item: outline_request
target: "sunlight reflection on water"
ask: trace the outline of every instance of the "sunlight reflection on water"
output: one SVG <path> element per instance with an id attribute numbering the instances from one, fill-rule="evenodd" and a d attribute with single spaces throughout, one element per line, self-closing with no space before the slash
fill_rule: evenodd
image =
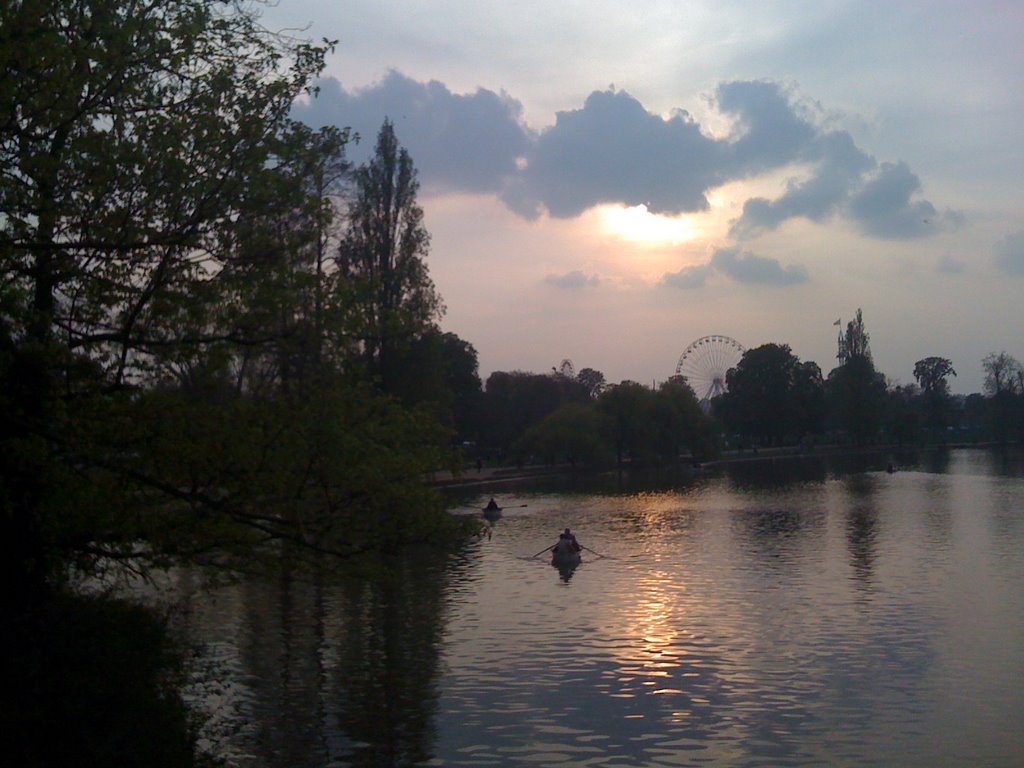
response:
<path id="1" fill-rule="evenodd" d="M 571 765 L 614 766 L 683 765 L 1019 765 L 1024 763 L 1024 721 L 1024 481 L 1019 473 L 995 471 L 983 452 L 953 452 L 942 474 L 920 472 L 836 474 L 815 468 L 722 471 L 663 490 L 506 491 L 509 510 L 493 526 L 492 537 L 475 544 L 444 573 L 415 572 L 393 592 L 324 589 L 313 596 L 298 587 L 261 593 L 225 627 L 223 614 L 197 622 L 236 648 L 231 675 L 252 686 L 240 710 L 260 721 L 263 764 L 289 764 L 282 756 L 308 755 L 296 764 Z M 562 574 L 537 552 L 568 524 L 588 549 L 581 566 Z M 375 726 L 406 746 L 374 743 Z M 485 495 L 465 499 L 465 510 L 479 510 Z M 286 716 L 314 733 L 291 733 Z"/>
<path id="2" fill-rule="evenodd" d="M 977 515 L 989 478 L 907 473 L 830 478 L 781 486 L 723 479 L 695 491 L 543 499 L 538 512 L 498 522 L 492 540 L 483 547 L 472 598 L 451 616 L 448 672 L 442 684 L 441 754 L 468 729 L 492 746 L 495 764 L 509 764 L 500 748 L 517 730 L 507 720 L 513 703 L 525 704 L 531 721 L 560 722 L 578 749 L 601 742 L 600 753 L 587 759 L 592 765 L 805 764 L 956 764 L 988 754 L 987 764 L 1017 765 L 1024 754 L 1021 736 L 1012 736 L 1024 698 L 1006 679 L 1022 680 L 1021 526 L 1014 528 L 1016 595 L 1001 587 L 994 606 L 991 581 L 1006 581 L 986 565 L 994 556 L 1008 559 L 1013 546 L 977 537 L 989 521 Z M 563 592 L 505 553 L 528 551 L 564 522 L 573 526 L 584 544 L 615 559 L 587 558 Z M 950 645 L 953 636 L 964 636 L 958 592 L 970 581 L 988 596 L 982 622 L 1002 641 L 981 643 L 996 654 L 972 655 L 970 645 Z M 962 713 L 987 699 L 1001 727 L 975 714 L 955 725 L 973 729 L 973 755 L 949 732 L 948 705 Z M 463 610 L 476 614 L 492 653 L 474 658 L 475 639 L 459 637 Z M 1022 507 L 1021 481 L 1002 478 L 998 503 Z M 515 741 L 528 739 L 534 730 L 521 720 Z M 516 498 L 535 507 L 528 494 Z M 478 684 L 485 667 L 488 685 Z"/>

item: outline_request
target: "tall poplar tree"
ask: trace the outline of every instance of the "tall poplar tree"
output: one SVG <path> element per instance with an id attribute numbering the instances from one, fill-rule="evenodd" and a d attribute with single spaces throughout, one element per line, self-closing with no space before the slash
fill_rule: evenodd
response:
<path id="1" fill-rule="evenodd" d="M 415 168 L 407 150 L 400 146 L 391 121 L 385 120 L 378 134 L 374 156 L 354 173 L 354 196 L 348 211 L 348 227 L 339 249 L 338 262 L 342 290 L 347 291 L 351 316 L 351 325 L 371 374 L 377 377 L 385 392 L 393 387 L 398 349 L 433 328 L 443 313 L 443 305 L 429 276 L 425 258 L 429 250 L 429 234 L 423 223 L 423 212 L 416 200 L 419 184 Z"/>
<path id="2" fill-rule="evenodd" d="M 869 336 L 859 308 L 854 319 L 848 324 L 840 355 L 841 364 L 830 372 L 826 384 L 826 398 L 835 426 L 845 431 L 849 438 L 857 445 L 865 445 L 876 441 L 881 423 L 886 394 L 885 377 L 875 369 L 870 351 Z"/>

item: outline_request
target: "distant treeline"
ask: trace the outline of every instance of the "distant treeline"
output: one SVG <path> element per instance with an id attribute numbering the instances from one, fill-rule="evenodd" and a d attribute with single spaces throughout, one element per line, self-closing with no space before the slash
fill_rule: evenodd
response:
<path id="1" fill-rule="evenodd" d="M 816 363 L 800 361 L 785 344 L 770 343 L 746 351 L 737 365 L 727 373 L 727 392 L 701 404 L 683 378 L 678 376 L 654 389 L 629 381 L 609 386 L 600 372 L 585 368 L 577 374 L 492 373 L 482 391 L 463 391 L 460 431 L 470 458 L 503 463 L 545 462 L 595 466 L 617 463 L 674 461 L 682 457 L 701 462 L 727 449 L 832 444 L 860 446 L 1024 441 L 1024 368 L 1007 353 L 993 353 L 980 362 L 985 372 L 985 394 L 952 396 L 947 381 L 956 374 L 949 359 L 931 355 L 914 363 L 915 384 L 893 385 L 874 367 L 863 317 L 859 310 L 841 340 L 841 363 L 825 377 Z"/>

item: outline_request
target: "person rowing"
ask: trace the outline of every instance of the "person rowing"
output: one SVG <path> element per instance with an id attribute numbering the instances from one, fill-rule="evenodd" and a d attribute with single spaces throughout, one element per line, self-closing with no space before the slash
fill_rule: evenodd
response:
<path id="1" fill-rule="evenodd" d="M 564 549 L 567 542 L 573 552 L 579 552 L 582 548 L 575 536 L 567 526 L 559 536 L 559 541 L 552 547 L 552 551 L 560 549 Z"/>

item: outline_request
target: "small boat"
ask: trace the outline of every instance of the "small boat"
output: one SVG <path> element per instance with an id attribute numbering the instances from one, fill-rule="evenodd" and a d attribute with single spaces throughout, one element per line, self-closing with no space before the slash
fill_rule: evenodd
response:
<path id="1" fill-rule="evenodd" d="M 552 565 L 559 567 L 569 567 L 579 565 L 581 561 L 581 554 L 580 550 L 573 546 L 572 542 L 562 538 L 552 549 Z"/>
<path id="2" fill-rule="evenodd" d="M 503 508 L 498 506 L 492 506 L 483 507 L 482 513 L 483 517 L 490 520 L 495 520 L 501 517 L 502 515 Z"/>

